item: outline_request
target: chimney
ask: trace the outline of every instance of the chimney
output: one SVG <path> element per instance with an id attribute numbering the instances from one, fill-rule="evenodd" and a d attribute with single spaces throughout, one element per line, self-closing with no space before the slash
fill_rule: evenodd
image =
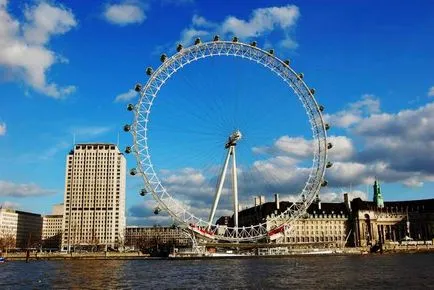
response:
<path id="1" fill-rule="evenodd" d="M 263 195 L 259 197 L 260 199 L 260 205 L 265 204 L 265 195 L 264 197 Z"/>
<path id="2" fill-rule="evenodd" d="M 257 197 L 254 197 L 254 205 L 255 207 L 259 205 L 260 202 L 259 197 L 255 196 Z"/>
<path id="3" fill-rule="evenodd" d="M 348 193 L 344 193 L 344 202 L 346 207 L 348 211 L 351 211 L 351 206 L 349 200 Z"/>
<path id="4" fill-rule="evenodd" d="M 277 210 L 280 210 L 280 205 L 279 194 L 277 193 L 273 196 L 275 196 L 275 205 Z"/>

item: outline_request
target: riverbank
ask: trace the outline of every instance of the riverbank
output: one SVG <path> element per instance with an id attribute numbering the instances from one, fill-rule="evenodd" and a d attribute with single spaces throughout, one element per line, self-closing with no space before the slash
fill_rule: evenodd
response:
<path id="1" fill-rule="evenodd" d="M 30 252 L 29 261 L 40 260 L 135 260 L 176 259 L 240 259 L 276 257 L 296 257 L 319 256 L 331 256 L 354 255 L 377 255 L 380 253 L 371 254 L 368 248 L 345 248 L 329 250 L 321 249 L 302 250 L 292 251 L 285 254 L 265 255 L 231 254 L 233 255 L 215 253 L 197 254 L 192 253 L 188 254 L 178 254 L 174 256 L 166 257 L 152 257 L 149 255 L 138 252 L 123 253 L 113 252 L 79 253 L 67 253 L 55 252 L 51 253 L 37 252 Z M 382 254 L 388 254 L 407 253 L 409 254 L 430 252 L 434 253 L 434 246 L 429 247 L 425 246 L 413 247 L 408 246 L 406 247 L 399 247 L 387 248 L 383 250 Z M 3 256 L 9 261 L 25 261 L 27 258 L 25 253 L 4 253 Z"/>

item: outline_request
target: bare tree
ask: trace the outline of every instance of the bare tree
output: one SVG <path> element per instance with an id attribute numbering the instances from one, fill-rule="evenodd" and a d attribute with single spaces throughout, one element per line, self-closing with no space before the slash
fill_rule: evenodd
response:
<path id="1" fill-rule="evenodd" d="M 0 231 L 0 249 L 6 253 L 11 249 L 16 248 L 16 237 L 14 229 L 10 227 L 2 227 Z"/>

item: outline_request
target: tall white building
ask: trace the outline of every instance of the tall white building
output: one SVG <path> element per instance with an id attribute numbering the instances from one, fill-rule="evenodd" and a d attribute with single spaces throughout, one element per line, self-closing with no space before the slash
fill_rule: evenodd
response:
<path id="1" fill-rule="evenodd" d="M 124 229 L 126 225 L 125 213 L 126 160 L 115 144 L 93 143 L 91 144 L 76 144 L 66 158 L 66 169 L 64 203 L 64 210 L 62 246 L 62 250 L 70 250 L 79 246 L 102 246 L 116 248 L 124 241 Z"/>

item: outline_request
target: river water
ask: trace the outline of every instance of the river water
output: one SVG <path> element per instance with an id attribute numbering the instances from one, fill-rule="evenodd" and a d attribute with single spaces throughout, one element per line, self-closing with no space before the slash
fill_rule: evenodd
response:
<path id="1" fill-rule="evenodd" d="M 176 288 L 225 289 L 229 288 L 244 289 L 267 289 L 272 288 L 295 289 L 434 289 L 434 253 L 422 254 L 368 255 L 360 256 L 338 256 L 267 258 L 256 257 L 247 259 L 165 260 L 75 260 L 53 261 L 32 261 L 28 263 L 19 261 L 0 264 L 0 289 L 48 289 L 52 288 L 95 289 L 159 289 Z"/>

